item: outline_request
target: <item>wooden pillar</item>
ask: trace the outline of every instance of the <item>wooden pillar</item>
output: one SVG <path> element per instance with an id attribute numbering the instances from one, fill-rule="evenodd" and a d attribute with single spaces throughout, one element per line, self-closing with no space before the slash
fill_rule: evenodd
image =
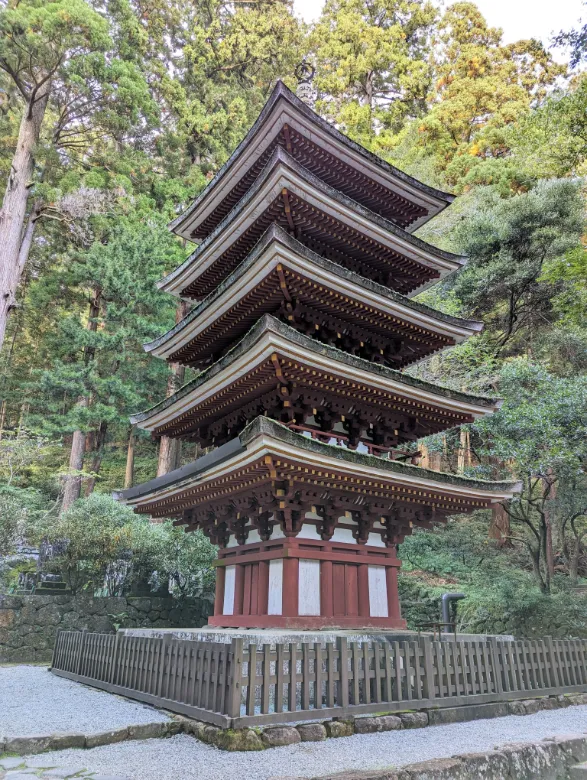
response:
<path id="1" fill-rule="evenodd" d="M 321 591 L 320 598 L 322 616 L 331 618 L 334 614 L 333 593 L 333 568 L 332 561 L 322 561 L 320 572 L 320 587 Z"/>
<path id="2" fill-rule="evenodd" d="M 252 574 L 253 564 L 248 564 L 240 566 L 244 571 L 244 583 L 243 592 L 242 609 L 240 614 L 247 615 L 251 614 L 252 594 L 251 588 L 252 584 Z"/>
<path id="3" fill-rule="evenodd" d="M 258 565 L 257 605 L 257 615 L 268 615 L 269 576 L 269 561 L 260 561 Z"/>
<path id="4" fill-rule="evenodd" d="M 250 603 L 250 615 L 259 615 L 258 606 L 258 563 L 254 563 L 249 567 L 251 570 Z"/>
<path id="5" fill-rule="evenodd" d="M 233 615 L 242 615 L 243 613 L 244 590 L 245 584 L 245 567 L 242 563 L 235 566 L 235 587 L 234 602 Z"/>
<path id="6" fill-rule="evenodd" d="M 362 564 L 358 566 L 358 612 L 361 617 L 370 617 L 370 612 L 369 588 L 368 571 L 368 564 Z"/>
<path id="7" fill-rule="evenodd" d="M 388 566 L 386 570 L 387 591 L 388 605 L 388 614 L 389 618 L 397 619 L 401 619 L 401 613 L 398 588 L 398 568 L 400 567 Z"/>
<path id="8" fill-rule="evenodd" d="M 283 558 L 283 578 L 282 601 L 282 612 L 284 617 L 298 617 L 299 572 L 299 558 Z"/>
<path id="9" fill-rule="evenodd" d="M 225 586 L 226 570 L 224 566 L 216 566 L 216 585 L 214 607 L 214 615 L 222 615 L 223 613 L 224 600 Z"/>

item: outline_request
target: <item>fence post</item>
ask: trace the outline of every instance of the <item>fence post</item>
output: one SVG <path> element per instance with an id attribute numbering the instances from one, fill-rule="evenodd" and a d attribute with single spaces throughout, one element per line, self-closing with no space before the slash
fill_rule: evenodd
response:
<path id="1" fill-rule="evenodd" d="M 434 678 L 434 670 L 431 641 L 429 637 L 420 637 L 420 644 L 423 654 L 424 667 L 423 690 L 423 698 L 431 700 L 436 697 L 436 688 Z"/>
<path id="2" fill-rule="evenodd" d="M 158 674 L 157 693 L 158 698 L 162 698 L 163 690 L 163 685 L 165 673 L 165 669 L 167 660 L 167 651 L 170 646 L 172 638 L 172 634 L 168 633 L 162 637 L 161 643 Z"/>
<path id="3" fill-rule="evenodd" d="M 111 658 L 109 678 L 107 682 L 112 686 L 116 685 L 116 680 L 118 667 L 119 647 L 119 632 L 117 631 L 115 635 L 113 650 Z"/>
<path id="4" fill-rule="evenodd" d="M 83 654 L 85 647 L 88 630 L 83 628 L 81 632 L 82 636 L 79 643 L 78 650 L 78 655 L 76 667 L 76 675 L 81 675 L 81 668 L 82 664 Z"/>
<path id="5" fill-rule="evenodd" d="M 490 640 L 491 655 L 493 671 L 493 676 L 496 690 L 495 691 L 496 695 L 502 696 L 503 690 L 502 672 L 499 657 L 499 650 L 496 636 L 492 636 Z"/>
<path id="6" fill-rule="evenodd" d="M 57 659 L 57 655 L 60 641 L 60 636 L 62 633 L 63 629 L 58 629 L 57 632 L 55 641 L 53 649 L 52 656 L 51 664 L 48 671 L 51 671 L 55 665 Z"/>
<path id="7" fill-rule="evenodd" d="M 551 673 L 554 683 L 554 687 L 559 688 L 560 686 L 560 682 L 558 664 L 558 654 L 555 655 L 555 650 L 553 640 L 550 635 L 546 640 L 549 651 L 549 656 Z"/>
<path id="8" fill-rule="evenodd" d="M 227 715 L 232 718 L 236 718 L 240 716 L 241 704 L 241 696 L 243 653 L 243 639 L 236 638 L 231 640 L 230 670 L 227 681 L 229 688 L 227 700 Z"/>
<path id="9" fill-rule="evenodd" d="M 340 703 L 342 707 L 349 707 L 349 688 L 348 665 L 348 652 L 347 639 L 343 637 L 338 637 L 339 653 L 339 671 L 340 693 Z"/>

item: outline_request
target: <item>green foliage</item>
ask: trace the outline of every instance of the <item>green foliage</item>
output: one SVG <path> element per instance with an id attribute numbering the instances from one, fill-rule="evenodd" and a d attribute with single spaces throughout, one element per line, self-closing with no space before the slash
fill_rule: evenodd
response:
<path id="1" fill-rule="evenodd" d="M 499 549 L 494 541 L 487 539 L 487 520 L 481 512 L 470 518 L 455 518 L 445 527 L 429 532 L 416 532 L 402 543 L 400 550 L 404 572 L 400 579 L 400 592 L 403 610 L 411 629 L 419 623 L 440 620 L 440 598 L 444 592 L 455 591 L 465 592 L 466 599 L 459 602 L 457 611 L 458 631 L 470 633 L 509 633 L 520 637 L 539 638 L 548 635 L 561 637 L 587 637 L 587 598 L 568 588 L 564 577 L 557 577 L 551 594 L 543 594 L 531 573 L 524 569 L 524 556 L 519 549 Z"/>
<path id="2" fill-rule="evenodd" d="M 504 364 L 499 380 L 499 389 L 504 399 L 502 407 L 496 414 L 478 421 L 474 426 L 488 442 L 491 454 L 503 461 L 514 457 L 520 473 L 528 471 L 533 475 L 545 475 L 551 470 L 559 474 L 574 474 L 587 463 L 587 377 L 583 376 L 567 378 L 556 377 L 548 373 L 542 366 L 535 364 L 524 358 L 517 358 Z"/>
<path id="3" fill-rule="evenodd" d="M 448 7 L 438 26 L 434 73 L 435 89 L 430 110 L 419 124 L 420 142 L 426 155 L 432 155 L 439 169 L 443 170 L 448 183 L 461 189 L 477 184 L 496 184 L 505 178 L 501 160 L 509 150 L 507 128 L 528 113 L 533 102 L 540 98 L 565 68 L 556 64 L 537 40 L 527 40 L 505 45 L 502 41 L 502 30 L 488 26 L 483 16 L 473 3 L 458 2 Z M 509 170 L 507 177 L 515 180 L 515 170 Z"/>
<path id="4" fill-rule="evenodd" d="M 217 556 L 217 550 L 200 531 L 186 533 L 182 527 L 174 527 L 171 522 L 167 522 L 158 527 L 162 529 L 161 538 L 161 544 L 153 561 L 153 568 L 157 571 L 157 575 L 160 580 L 169 579 L 173 593 L 183 597 L 192 596 L 209 596 L 214 592 L 215 576 L 215 570 L 212 565 Z"/>
<path id="5" fill-rule="evenodd" d="M 355 0 L 327 0 L 318 23 L 312 33 L 311 44 L 314 50 L 317 68 L 316 85 L 325 98 L 318 104 L 321 110 L 339 124 L 346 133 L 368 146 L 382 147 L 387 131 L 398 132 L 405 117 L 419 115 L 424 110 L 426 94 L 430 83 L 429 50 L 429 35 L 437 13 L 432 4 L 423 0 L 377 0 L 368 4 Z"/>
<path id="6" fill-rule="evenodd" d="M 504 200 L 491 190 L 479 199 L 476 212 L 457 228 L 456 241 L 470 258 L 466 269 L 454 278 L 453 293 L 469 313 L 483 319 L 492 333 L 496 351 L 521 347 L 528 338 L 528 334 L 556 319 L 552 312 L 553 285 L 541 283 L 543 271 L 579 246 L 584 225 L 584 217 L 580 183 L 566 179 L 539 182 L 533 190 Z M 563 281 L 557 278 L 557 287 Z"/>
<path id="7" fill-rule="evenodd" d="M 155 525 L 105 494 L 96 492 L 87 498 L 81 499 L 58 517 L 38 517 L 28 524 L 38 539 L 42 538 L 56 547 L 47 565 L 62 576 L 74 593 L 83 590 L 105 592 L 109 595 L 121 595 L 133 588 L 151 582 L 153 586 L 170 584 L 173 594 L 181 598 L 190 596 L 207 597 L 213 592 L 214 574 L 212 563 L 216 556 L 215 547 L 200 533 L 186 534 L 182 528 L 175 528 L 170 521 Z"/>
<path id="8" fill-rule="evenodd" d="M 89 589 L 91 593 L 97 588 L 101 588 L 111 566 L 129 559 L 132 542 L 132 527 L 134 516 L 131 510 L 103 494 L 95 493 L 88 498 L 78 501 L 67 511 L 41 529 L 42 534 L 47 541 L 58 546 L 60 552 L 51 560 L 51 567 L 60 573 L 73 593 Z M 116 576 L 110 579 L 116 582 Z"/>
<path id="9" fill-rule="evenodd" d="M 570 175 L 584 175 L 587 155 L 587 78 L 583 73 L 572 80 L 568 89 L 556 89 L 534 110 L 519 118 L 508 130 L 508 142 L 512 150 L 516 168 L 522 176 L 529 180 Z"/>
<path id="10" fill-rule="evenodd" d="M 37 528 L 51 512 L 51 508 L 43 494 L 33 488 L 20 488 L 4 484 L 0 486 L 0 558 L 14 555 L 18 552 L 19 546 L 38 542 Z"/>
<path id="11" fill-rule="evenodd" d="M 564 256 L 559 256 L 550 260 L 545 264 L 542 275 L 539 280 L 548 282 L 554 286 L 560 286 L 560 281 L 565 283 L 553 302 L 555 309 L 559 311 L 562 316 L 563 321 L 572 326 L 581 326 L 585 324 L 587 315 L 587 252 L 582 245 L 569 250 Z"/>

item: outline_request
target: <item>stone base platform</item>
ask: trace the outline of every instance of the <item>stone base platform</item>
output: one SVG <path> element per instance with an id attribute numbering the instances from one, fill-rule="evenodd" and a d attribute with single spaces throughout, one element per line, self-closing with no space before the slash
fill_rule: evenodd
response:
<path id="1" fill-rule="evenodd" d="M 417 640 L 420 636 L 432 639 L 434 635 L 430 632 L 419 632 L 406 630 L 390 631 L 371 630 L 364 632 L 349 630 L 291 631 L 280 629 L 224 629 L 212 627 L 202 628 L 179 628 L 175 629 L 145 628 L 119 628 L 119 633 L 128 636 L 151 637 L 161 637 L 171 635 L 174 639 L 197 641 L 206 641 L 229 644 L 233 639 L 241 638 L 258 645 L 269 644 L 281 644 L 309 642 L 334 643 L 339 638 L 345 638 L 349 642 L 357 642 L 362 643 L 377 640 L 385 640 L 390 642 L 404 640 Z M 456 634 L 456 641 L 487 641 L 492 635 L 470 634 Z M 497 641 L 512 642 L 515 638 L 510 635 L 496 635 Z M 440 634 L 441 641 L 455 642 L 454 634 Z"/>

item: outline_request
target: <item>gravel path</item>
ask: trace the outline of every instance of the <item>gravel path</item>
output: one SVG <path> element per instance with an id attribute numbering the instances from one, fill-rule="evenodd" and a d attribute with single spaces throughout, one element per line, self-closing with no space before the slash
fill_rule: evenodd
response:
<path id="1" fill-rule="evenodd" d="M 133 780 L 209 780 L 260 780 L 283 776 L 313 777 L 350 769 L 371 769 L 405 765 L 409 763 L 474 751 L 485 751 L 508 742 L 538 741 L 547 736 L 587 732 L 587 706 L 574 706 L 563 710 L 545 711 L 529 716 L 514 716 L 420 729 L 363 735 L 328 740 L 321 743 L 303 743 L 289 747 L 273 748 L 260 753 L 228 753 L 206 745 L 187 735 L 181 735 L 165 740 L 149 740 L 142 742 L 127 742 L 86 751 L 85 761 L 95 771 L 107 774 L 121 774 Z M 50 754 L 58 766 L 80 765 L 80 751 L 69 750 Z M 38 756 L 28 759 L 29 765 L 43 766 L 47 757 Z"/>
<path id="2" fill-rule="evenodd" d="M 168 717 L 154 709 L 53 675 L 45 667 L 23 666 L 0 667 L 0 736 L 22 736 L 63 732 L 79 732 L 90 734 L 136 724 L 166 721 Z"/>

